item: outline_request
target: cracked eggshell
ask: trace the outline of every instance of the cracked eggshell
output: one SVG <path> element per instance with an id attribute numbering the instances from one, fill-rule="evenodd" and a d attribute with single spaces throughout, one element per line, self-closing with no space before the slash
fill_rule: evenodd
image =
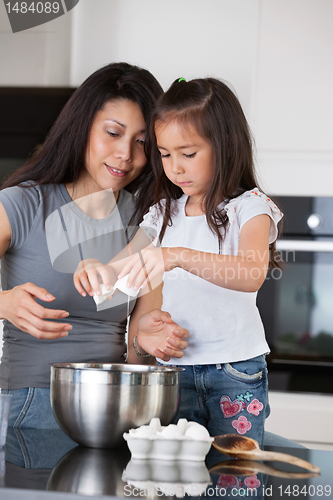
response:
<path id="1" fill-rule="evenodd" d="M 161 423 L 159 418 L 155 417 L 156 418 L 152 418 L 149 425 L 154 431 L 159 432 L 163 429 L 162 428 Z"/>
<path id="2" fill-rule="evenodd" d="M 136 297 L 139 294 L 140 290 L 141 289 L 135 290 L 131 287 L 127 287 L 127 282 L 129 275 L 128 273 L 127 275 L 120 279 L 118 279 L 114 286 L 114 288 L 119 290 L 127 295 L 132 297 Z"/>
<path id="3" fill-rule="evenodd" d="M 96 292 L 93 296 L 93 298 L 97 306 L 98 305 L 99 305 L 106 301 L 108 297 L 112 296 L 115 290 L 115 289 L 112 285 L 110 289 L 111 290 L 107 290 L 104 284 L 100 284 L 101 295 L 97 295 Z"/>
<path id="4" fill-rule="evenodd" d="M 177 423 L 177 427 L 178 426 L 180 430 L 182 435 L 184 435 L 186 430 L 188 426 L 188 422 L 186 418 L 180 418 Z"/>

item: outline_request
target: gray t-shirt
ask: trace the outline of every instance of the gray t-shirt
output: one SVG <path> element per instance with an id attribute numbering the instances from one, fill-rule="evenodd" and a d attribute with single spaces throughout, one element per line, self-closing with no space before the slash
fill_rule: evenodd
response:
<path id="1" fill-rule="evenodd" d="M 53 340 L 38 339 L 20 330 L 8 321 L 4 320 L 3 351 L 0 368 L 0 387 L 4 389 L 16 389 L 28 387 L 49 387 L 50 379 L 50 364 L 58 362 L 125 362 L 124 355 L 126 351 L 125 336 L 127 315 L 133 308 L 136 301 L 127 302 L 127 296 L 121 293 L 97 308 L 92 296 L 82 297 L 76 290 L 73 283 L 73 275 L 80 260 L 88 258 L 96 258 L 105 263 L 120 252 L 134 235 L 136 228 L 127 226 L 134 209 L 133 196 L 124 190 L 120 191 L 116 207 L 108 217 L 99 220 L 90 218 L 80 211 L 70 197 L 64 185 L 43 185 L 32 187 L 15 186 L 0 191 L 0 200 L 6 211 L 11 227 L 11 244 L 1 260 L 1 275 L 2 289 L 6 290 L 27 282 L 31 282 L 48 290 L 56 299 L 50 303 L 36 300 L 45 307 L 69 311 L 69 317 L 59 321 L 71 324 L 73 328 L 67 337 Z"/>

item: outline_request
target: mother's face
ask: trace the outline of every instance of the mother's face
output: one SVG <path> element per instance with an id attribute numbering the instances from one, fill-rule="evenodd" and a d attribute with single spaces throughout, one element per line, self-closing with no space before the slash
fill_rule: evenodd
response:
<path id="1" fill-rule="evenodd" d="M 144 147 L 144 143 L 146 132 L 146 124 L 142 113 L 137 103 L 126 100 L 113 100 L 107 102 L 102 109 L 98 111 L 92 125 L 86 153 L 86 168 L 83 174 L 84 180 L 89 184 L 91 192 L 107 189 L 111 189 L 116 193 L 138 177 L 147 163 Z"/>

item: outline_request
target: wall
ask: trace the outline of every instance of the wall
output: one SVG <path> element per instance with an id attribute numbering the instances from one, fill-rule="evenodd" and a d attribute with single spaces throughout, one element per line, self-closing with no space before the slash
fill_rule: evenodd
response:
<path id="1" fill-rule="evenodd" d="M 200 0 L 141 0 L 139 6 L 137 0 L 98 0 L 99 23 L 92 23 L 91 19 L 97 14 L 95 0 L 84 0 L 73 10 L 73 43 L 72 50 L 71 83 L 77 85 L 96 68 L 113 60 L 123 60 L 146 67 L 151 70 L 166 89 L 176 77 L 183 76 L 189 79 L 194 77 L 211 75 L 226 79 L 232 84 L 248 110 L 251 102 L 253 71 L 255 67 L 256 48 L 258 27 L 259 0 L 208 0 L 205 4 Z"/>
<path id="2" fill-rule="evenodd" d="M 13 34 L 10 25 L 6 12 L 5 2 L 0 2 L 0 86 L 68 86 L 70 77 L 71 31 L 71 13 L 62 16 L 46 24 Z"/>

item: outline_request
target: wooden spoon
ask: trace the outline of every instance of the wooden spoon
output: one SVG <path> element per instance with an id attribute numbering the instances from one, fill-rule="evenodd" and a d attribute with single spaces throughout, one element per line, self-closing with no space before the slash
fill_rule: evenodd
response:
<path id="1" fill-rule="evenodd" d="M 300 479 L 313 477 L 320 476 L 320 473 L 308 472 L 292 472 L 282 471 L 265 464 L 248 460 L 228 460 L 214 465 L 208 472 L 215 474 L 240 475 L 251 475 L 259 473 L 263 473 L 268 475 L 273 476 L 284 478 L 291 478 Z"/>
<path id="2" fill-rule="evenodd" d="M 283 453 L 261 450 L 257 441 L 251 438 L 234 434 L 225 434 L 227 435 L 216 436 L 212 444 L 220 452 L 226 455 L 243 459 L 263 461 L 265 460 L 272 461 L 279 461 L 289 463 L 298 466 L 316 473 L 320 473 L 320 468 L 302 459 Z"/>

